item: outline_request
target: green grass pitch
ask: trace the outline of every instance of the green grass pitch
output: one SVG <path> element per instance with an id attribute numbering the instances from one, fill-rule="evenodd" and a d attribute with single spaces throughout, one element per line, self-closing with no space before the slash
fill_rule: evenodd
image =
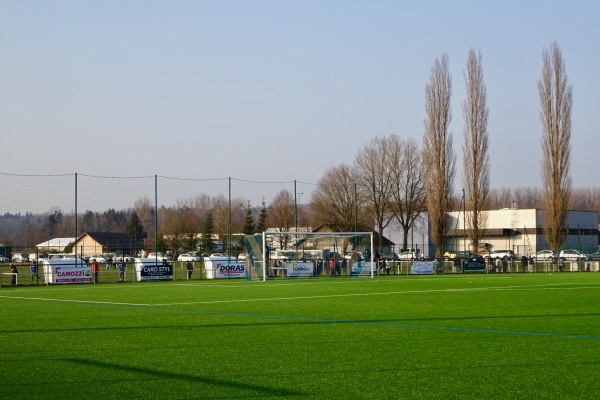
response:
<path id="1" fill-rule="evenodd" d="M 323 278 L 254 282 L 242 280 L 154 282 L 94 285 L 1 287 L 0 292 L 0 399 L 231 399 L 250 398 L 345 399 L 591 399 L 600 397 L 600 274 L 596 273 L 526 274 L 414 276 L 389 276 L 370 278 Z"/>

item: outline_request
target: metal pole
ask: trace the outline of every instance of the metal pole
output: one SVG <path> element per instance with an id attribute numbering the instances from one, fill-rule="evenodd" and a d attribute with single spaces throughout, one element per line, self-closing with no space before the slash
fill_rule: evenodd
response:
<path id="1" fill-rule="evenodd" d="M 229 256 L 230 258 L 231 252 L 231 223 L 232 219 L 231 198 L 231 177 L 228 178 L 228 182 L 229 210 L 229 216 L 227 232 L 227 248 L 228 264 L 230 263 Z M 228 271 L 228 276 L 229 274 L 229 269 Z"/>
<path id="2" fill-rule="evenodd" d="M 262 233 L 262 254 L 263 274 L 263 282 L 266 281 L 266 235 L 264 231 Z"/>
<path id="3" fill-rule="evenodd" d="M 297 242 L 298 223 L 298 212 L 297 193 L 297 183 L 295 179 L 294 182 L 294 196 L 295 216 L 295 224 L 296 240 Z"/>
<path id="4" fill-rule="evenodd" d="M 155 186 L 154 190 L 155 190 L 154 196 L 155 204 L 155 231 L 154 250 L 155 254 L 159 253 L 158 252 L 158 211 L 157 190 L 157 175 L 155 175 Z M 158 260 L 158 257 L 156 257 L 156 260 Z"/>
<path id="5" fill-rule="evenodd" d="M 466 233 L 467 235 L 466 226 L 466 203 L 465 190 L 463 187 L 463 250 L 465 255 L 467 254 L 466 241 Z M 464 267 L 466 260 L 463 260 L 463 262 L 461 266 L 462 270 L 463 274 L 464 272 Z"/>
<path id="6" fill-rule="evenodd" d="M 74 241 L 73 246 L 75 249 L 75 260 L 77 260 L 78 259 L 77 254 L 77 248 L 76 241 L 78 236 L 77 232 L 78 232 L 77 218 L 78 212 L 78 206 L 77 208 L 78 200 L 78 193 L 77 195 L 78 189 L 78 185 L 77 181 L 78 175 L 76 172 L 75 174 L 75 219 L 74 223 L 75 237 Z M 36 262 L 39 262 L 39 258 L 38 258 Z"/>

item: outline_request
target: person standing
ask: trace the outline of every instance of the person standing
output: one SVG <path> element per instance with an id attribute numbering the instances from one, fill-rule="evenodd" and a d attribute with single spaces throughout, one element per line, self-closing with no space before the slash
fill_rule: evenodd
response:
<path id="1" fill-rule="evenodd" d="M 91 267 L 94 280 L 94 283 L 97 284 L 98 282 L 99 266 L 98 262 L 94 259 Z"/>
<path id="2" fill-rule="evenodd" d="M 12 275 L 11 278 L 11 285 L 16 285 L 17 283 L 17 277 L 18 271 L 15 264 L 13 262 L 10 266 Z"/>
<path id="3" fill-rule="evenodd" d="M 558 272 L 562 272 L 563 271 L 564 263 L 564 259 L 561 257 L 559 257 L 558 260 Z"/>
<path id="4" fill-rule="evenodd" d="M 31 282 L 35 281 L 34 280 L 34 276 L 37 280 L 37 284 L 39 284 L 39 280 L 38 269 L 37 264 L 35 259 L 31 261 L 30 269 L 31 273 Z"/>
<path id="5" fill-rule="evenodd" d="M 187 280 L 191 280 L 192 273 L 194 268 L 193 269 L 193 264 L 190 262 L 192 261 L 188 261 L 186 265 L 187 276 Z"/>
<path id="6" fill-rule="evenodd" d="M 121 282 L 123 282 L 125 279 L 125 272 L 126 264 L 124 260 L 124 259 L 120 261 L 118 265 L 119 271 L 119 277 Z"/>

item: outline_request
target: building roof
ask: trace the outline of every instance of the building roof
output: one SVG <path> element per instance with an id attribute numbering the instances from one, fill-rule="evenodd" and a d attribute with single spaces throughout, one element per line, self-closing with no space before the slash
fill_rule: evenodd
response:
<path id="1" fill-rule="evenodd" d="M 43 248 L 56 248 L 63 247 L 63 248 L 70 244 L 71 244 L 77 239 L 74 237 L 68 237 L 64 238 L 54 238 L 36 245 L 36 247 Z"/>
<path id="2" fill-rule="evenodd" d="M 140 248 L 143 246 L 140 242 L 133 239 L 126 233 L 100 232 L 85 232 L 78 237 L 76 241 L 80 241 L 84 236 L 88 236 L 101 245 L 109 248 L 113 247 L 125 246 L 129 248 Z"/>

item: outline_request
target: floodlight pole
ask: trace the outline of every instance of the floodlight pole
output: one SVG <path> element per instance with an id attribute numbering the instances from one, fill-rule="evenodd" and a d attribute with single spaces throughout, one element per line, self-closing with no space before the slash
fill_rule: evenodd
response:
<path id="1" fill-rule="evenodd" d="M 76 243 L 78 235 L 78 231 L 77 218 L 78 211 L 77 207 L 78 201 L 78 188 L 77 183 L 78 179 L 78 175 L 79 174 L 75 173 L 75 212 L 74 225 L 75 235 L 74 246 L 73 246 L 75 250 L 75 257 L 76 261 L 78 259 L 77 254 L 77 247 Z M 40 262 L 38 258 L 36 262 Z"/>
<path id="2" fill-rule="evenodd" d="M 158 209 L 157 202 L 158 204 L 157 197 L 157 175 L 155 175 L 155 186 L 154 190 L 155 220 L 155 230 L 154 251 L 157 256 L 156 258 L 158 259 Z"/>

